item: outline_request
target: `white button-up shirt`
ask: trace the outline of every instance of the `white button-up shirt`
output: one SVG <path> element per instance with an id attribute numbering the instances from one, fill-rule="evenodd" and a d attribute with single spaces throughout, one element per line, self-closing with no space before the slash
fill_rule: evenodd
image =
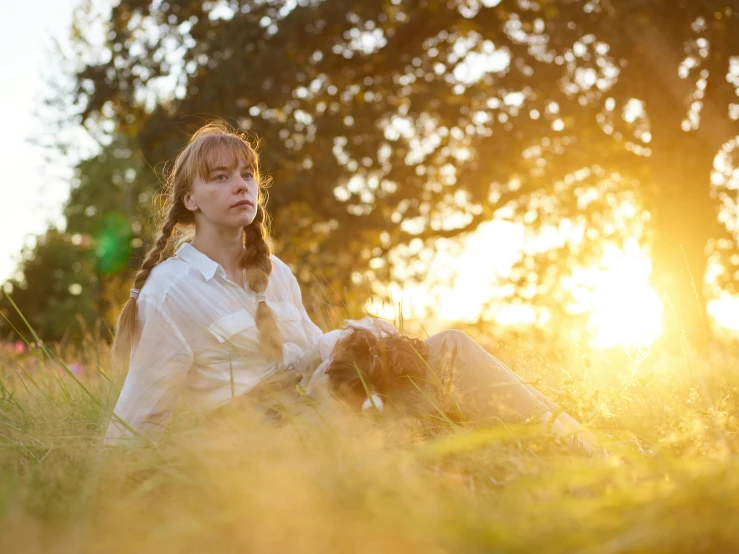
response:
<path id="1" fill-rule="evenodd" d="M 153 268 L 137 300 L 137 341 L 132 350 L 126 379 L 114 410 L 115 414 L 138 432 L 156 437 L 163 428 L 181 395 L 197 410 L 210 411 L 247 392 L 276 371 L 296 369 L 305 358 L 318 355 L 322 331 L 309 317 L 303 305 L 299 285 L 289 266 L 272 254 L 273 269 L 266 290 L 267 303 L 274 313 L 283 338 L 284 361 L 279 365 L 260 354 L 255 317 L 257 302 L 256 294 L 247 285 L 244 289 L 228 279 L 222 266 L 185 242 L 173 256 Z M 133 434 L 113 418 L 107 429 L 105 444 L 113 444 L 132 439 Z M 324 354 L 330 355 L 330 348 L 323 347 Z"/>

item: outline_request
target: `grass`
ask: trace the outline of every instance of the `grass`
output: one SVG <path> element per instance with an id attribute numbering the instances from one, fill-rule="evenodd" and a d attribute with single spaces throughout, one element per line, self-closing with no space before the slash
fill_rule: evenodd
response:
<path id="1" fill-rule="evenodd" d="M 300 419 L 285 427 L 270 427 L 242 412 L 206 419 L 180 405 L 171 422 L 171 430 L 157 447 L 107 451 L 99 448 L 124 375 L 107 373 L 107 347 L 89 343 L 82 352 L 48 352 L 66 362 L 66 371 L 41 351 L 18 353 L 7 347 L 0 355 L 0 553 L 373 552 L 390 553 L 485 552 L 739 552 L 739 450 L 737 412 L 739 401 L 739 360 L 728 346 L 717 348 L 708 360 L 687 359 L 685 353 L 640 366 L 623 351 L 590 352 L 585 360 L 579 347 L 564 345 L 557 357 L 518 344 L 505 346 L 477 336 L 483 344 L 600 436 L 612 456 L 591 458 L 571 451 L 547 432 L 530 427 L 454 428 L 438 417 L 433 421 L 390 422 L 350 417 L 334 405 L 324 408 L 325 425 L 318 417 Z"/>

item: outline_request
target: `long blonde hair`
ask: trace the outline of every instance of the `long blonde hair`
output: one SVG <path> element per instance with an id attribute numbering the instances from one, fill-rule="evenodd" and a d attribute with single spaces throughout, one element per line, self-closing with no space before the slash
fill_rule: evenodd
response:
<path id="1" fill-rule="evenodd" d="M 226 122 L 220 120 L 211 122 L 197 130 L 177 156 L 165 182 L 166 199 L 163 211 L 163 219 L 156 242 L 146 255 L 141 266 L 134 279 L 133 288 L 142 289 L 151 271 L 161 260 L 162 255 L 175 232 L 181 233 L 194 225 L 194 214 L 184 206 L 183 195 L 190 191 L 195 176 L 206 179 L 214 153 L 225 150 L 251 167 L 259 187 L 256 216 L 252 223 L 243 228 L 243 240 L 246 248 L 238 264 L 244 268 L 246 281 L 254 292 L 262 292 L 266 290 L 272 268 L 271 249 L 267 241 L 269 234 L 269 216 L 265 207 L 267 196 L 265 190 L 269 185 L 269 180 L 262 179 L 259 169 L 259 157 L 245 135 L 230 127 Z M 118 318 L 112 348 L 113 365 L 124 367 L 128 365 L 130 353 L 137 340 L 137 300 L 129 297 Z M 260 340 L 260 349 L 266 357 L 279 362 L 283 362 L 282 339 L 273 312 L 265 302 L 258 302 L 255 318 Z"/>

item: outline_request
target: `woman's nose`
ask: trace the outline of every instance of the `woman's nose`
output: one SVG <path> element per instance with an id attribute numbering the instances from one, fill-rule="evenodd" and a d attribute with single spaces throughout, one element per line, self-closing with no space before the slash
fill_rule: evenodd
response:
<path id="1" fill-rule="evenodd" d="M 248 186 L 247 182 L 242 176 L 238 176 L 236 180 L 236 186 L 235 184 L 236 192 L 240 192 L 246 190 L 248 190 Z"/>

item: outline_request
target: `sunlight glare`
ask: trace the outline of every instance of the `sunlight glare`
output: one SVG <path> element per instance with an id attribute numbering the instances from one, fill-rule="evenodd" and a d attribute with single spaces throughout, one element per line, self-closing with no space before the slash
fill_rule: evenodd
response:
<path id="1" fill-rule="evenodd" d="M 727 293 L 722 293 L 718 299 L 708 303 L 707 310 L 710 315 L 715 319 L 715 321 L 730 331 L 739 331 L 739 297 L 731 295 Z"/>
<path id="2" fill-rule="evenodd" d="M 651 272 L 651 261 L 646 253 L 639 249 L 635 242 L 630 242 L 623 251 L 614 247 L 604 255 L 603 262 L 607 269 L 599 274 L 590 300 L 592 309 L 588 325 L 594 334 L 592 342 L 594 346 L 606 348 L 617 346 L 637 347 L 649 345 L 662 334 L 662 302 L 657 294 L 648 283 L 649 276 Z"/>
<path id="3" fill-rule="evenodd" d="M 493 222 L 484 225 L 466 240 L 461 254 L 455 256 L 437 250 L 427 267 L 429 277 L 449 275 L 446 284 L 394 282 L 388 290 L 395 301 L 389 304 L 370 301 L 367 306 L 368 312 L 392 321 L 396 319 L 401 305 L 405 320 L 425 319 L 424 311 L 431 310 L 433 319 L 450 323 L 456 321 L 474 321 L 486 311 L 485 305 L 502 292 L 501 283 L 508 274 L 525 239 L 522 227 L 510 223 Z M 593 346 L 604 348 L 619 346 L 626 347 L 648 347 L 662 332 L 662 302 L 648 282 L 651 271 L 651 260 L 634 239 L 626 243 L 624 251 L 614 245 L 606 247 L 601 267 L 582 268 L 573 275 L 576 303 L 571 306 L 573 313 L 590 312 L 587 325 Z M 510 305 L 493 308 L 493 320 L 500 325 L 531 325 L 538 318 L 535 309 L 529 305 Z"/>

